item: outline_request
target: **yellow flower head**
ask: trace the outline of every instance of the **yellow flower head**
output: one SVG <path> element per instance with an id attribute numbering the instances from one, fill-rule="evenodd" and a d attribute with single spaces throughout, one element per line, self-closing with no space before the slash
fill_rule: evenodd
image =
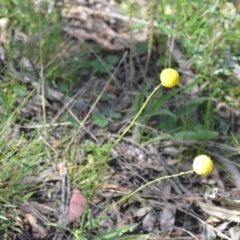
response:
<path id="1" fill-rule="evenodd" d="M 160 74 L 160 80 L 163 86 L 169 88 L 171 88 L 177 85 L 179 81 L 179 76 L 178 72 L 174 69 L 170 68 L 167 68 L 163 70 Z"/>
<path id="2" fill-rule="evenodd" d="M 207 156 L 205 155 L 201 155 L 197 156 L 194 160 L 193 165 L 193 170 L 199 175 L 203 176 L 207 175 L 211 173 L 214 167 L 213 161 Z"/>

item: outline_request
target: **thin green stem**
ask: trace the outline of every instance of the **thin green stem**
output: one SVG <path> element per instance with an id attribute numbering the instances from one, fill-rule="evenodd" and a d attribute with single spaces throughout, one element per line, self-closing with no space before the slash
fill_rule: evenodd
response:
<path id="1" fill-rule="evenodd" d="M 118 201 L 113 203 L 105 208 L 103 212 L 101 212 L 100 217 L 99 215 L 98 219 L 101 219 L 104 214 L 105 213 L 110 209 L 116 206 L 120 203 L 131 197 L 144 188 L 152 184 L 160 181 L 165 179 L 172 178 L 184 175 L 189 174 L 194 172 L 194 170 L 190 170 L 190 171 L 178 173 L 179 174 L 170 175 L 161 177 L 153 180 L 143 185 L 137 189 L 135 191 L 131 192 L 123 197 Z"/>
<path id="2" fill-rule="evenodd" d="M 193 171 L 195 170 L 190 170 L 190 171 L 178 173 L 179 174 L 170 175 L 155 179 L 143 185 L 134 191 L 128 194 L 122 198 L 117 202 L 111 205 L 115 205 L 116 205 L 131 197 L 132 196 L 143 189 L 144 188 L 154 183 L 165 179 L 172 178 L 180 176 L 191 173 L 195 172 Z M 110 206 L 110 207 L 111 208 L 113 206 Z"/>
<path id="3" fill-rule="evenodd" d="M 129 130 L 135 122 L 139 116 L 142 112 L 146 105 L 150 99 L 154 94 L 161 86 L 161 82 L 151 93 L 147 98 L 145 102 L 143 104 L 141 108 L 134 118 L 128 126 L 118 138 L 113 144 L 112 147 L 113 148 L 122 138 Z"/>

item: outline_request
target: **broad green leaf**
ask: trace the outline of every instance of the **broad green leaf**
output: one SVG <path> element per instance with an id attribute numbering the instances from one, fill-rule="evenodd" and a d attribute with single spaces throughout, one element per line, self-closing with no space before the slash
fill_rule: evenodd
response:
<path id="1" fill-rule="evenodd" d="M 138 51 L 143 52 L 141 53 L 146 53 L 148 50 L 148 42 L 146 41 L 142 41 L 144 42 L 138 42 L 136 46 Z"/>
<path id="2" fill-rule="evenodd" d="M 21 97 L 25 97 L 27 94 L 27 89 L 26 85 L 16 84 L 15 86 L 14 84 L 13 91 L 16 95 L 17 95 Z"/>
<path id="3" fill-rule="evenodd" d="M 142 105 L 144 102 L 145 97 L 147 92 L 151 86 L 152 85 L 152 81 L 149 81 L 151 82 L 147 84 L 142 90 L 140 94 L 137 98 L 137 103 L 136 101 L 137 109 L 135 110 L 139 111 L 142 106 Z M 148 106 L 148 103 L 145 108 L 146 110 Z"/>
<path id="4" fill-rule="evenodd" d="M 172 117 L 173 118 L 177 118 L 177 116 L 173 113 L 170 111 L 166 109 L 158 109 L 160 110 L 153 111 L 147 114 L 145 114 L 140 118 L 142 119 L 149 118 L 156 115 L 168 115 Z"/>
<path id="5" fill-rule="evenodd" d="M 125 233 L 129 231 L 131 231 L 139 225 L 137 224 L 131 224 L 133 225 L 129 225 L 120 227 L 115 227 L 111 229 L 106 230 L 101 232 L 94 237 L 94 240 L 120 240 L 120 237 Z"/>
<path id="6" fill-rule="evenodd" d="M 96 112 L 98 113 L 94 113 L 93 112 L 92 117 L 94 124 L 100 127 L 104 127 L 107 126 L 108 122 L 108 121 L 104 114 L 100 113 Z"/>
<path id="7" fill-rule="evenodd" d="M 180 131 L 173 134 L 173 138 L 180 140 L 206 140 L 214 138 L 218 136 L 219 135 L 218 132 L 206 130 L 200 130 L 192 131 L 188 130 L 186 131 Z"/>
<path id="8" fill-rule="evenodd" d="M 181 33 L 175 30 L 173 29 L 175 28 L 166 27 L 168 26 L 164 25 L 161 24 L 157 26 L 157 28 L 168 34 L 175 35 L 176 35 L 180 36 L 181 34 Z"/>
<path id="9" fill-rule="evenodd" d="M 34 192 L 30 192 L 26 194 L 21 198 L 21 201 L 25 201 L 30 199 L 34 194 Z"/>
<path id="10" fill-rule="evenodd" d="M 109 98 L 106 94 L 102 94 L 100 98 L 100 101 L 103 102 L 108 102 Z"/>
<path id="11" fill-rule="evenodd" d="M 189 19 L 188 20 L 188 26 L 189 26 L 193 25 L 196 21 L 198 21 L 200 13 L 202 8 L 199 6 L 191 15 Z"/>
<path id="12" fill-rule="evenodd" d="M 148 141 L 145 142 L 146 145 L 153 142 L 158 142 L 171 139 L 174 140 L 174 139 L 179 140 L 205 140 L 212 139 L 216 137 L 218 137 L 219 133 L 214 131 L 206 130 L 195 130 L 197 131 L 191 130 L 187 130 L 185 131 L 180 131 L 173 133 L 175 134 L 162 133 L 158 136 L 154 138 L 152 138 Z"/>
<path id="13" fill-rule="evenodd" d="M 168 93 L 162 96 L 158 96 L 158 91 L 149 102 L 144 111 L 144 113 L 142 117 L 144 118 L 144 116 L 149 116 L 147 117 L 149 118 L 145 117 L 145 123 L 147 123 L 152 115 L 156 115 L 155 113 L 159 112 L 159 114 L 164 114 L 171 115 L 172 113 L 172 117 L 176 118 L 176 115 L 167 110 L 161 109 L 160 111 L 159 108 L 163 106 L 165 102 L 166 102 L 179 91 L 179 89 L 175 89 L 168 92 Z"/>
<path id="14" fill-rule="evenodd" d="M 105 115 L 114 119 L 121 119 L 122 117 L 122 115 L 120 113 L 112 111 L 113 110 L 105 110 L 104 113 Z"/>
<path id="15" fill-rule="evenodd" d="M 153 143 L 160 142 L 165 140 L 174 139 L 172 135 L 163 133 L 162 132 L 159 136 L 152 138 L 147 141 L 146 141 L 141 145 L 147 145 L 151 143 Z"/>
<path id="16" fill-rule="evenodd" d="M 161 130 L 169 133 L 173 132 L 174 128 L 175 130 L 177 126 L 175 119 L 176 118 L 174 118 L 169 115 L 165 116 L 163 116 L 160 121 L 158 125 Z"/>
<path id="17" fill-rule="evenodd" d="M 187 104 L 184 105 L 174 114 L 178 117 L 180 117 L 188 113 L 192 110 L 197 108 L 200 104 L 207 100 L 209 100 L 209 98 L 207 97 L 200 97 Z"/>
<path id="18" fill-rule="evenodd" d="M 166 14 L 159 14 L 158 17 L 158 19 L 165 20 L 176 20 L 176 18 L 177 20 L 176 15 Z"/>
<path id="19" fill-rule="evenodd" d="M 122 117 L 123 116 L 119 113 L 115 112 L 111 112 L 110 116 L 114 119 L 121 119 Z"/>
<path id="20" fill-rule="evenodd" d="M 95 68 L 101 72 L 102 73 L 107 73 L 108 71 L 108 67 L 102 63 L 102 62 L 97 59 L 95 59 L 90 62 L 90 66 L 94 67 Z"/>
<path id="21" fill-rule="evenodd" d="M 236 39 L 239 39 L 239 32 L 235 31 L 237 32 L 234 31 L 230 31 L 232 32 L 228 32 L 228 35 L 227 33 L 226 37 L 228 40 L 232 40 L 236 41 Z"/>
<path id="22" fill-rule="evenodd" d="M 106 61 L 111 64 L 117 64 L 119 61 L 119 57 L 116 55 L 109 55 L 106 57 Z"/>
<path id="23" fill-rule="evenodd" d="M 153 97 L 153 102 L 156 103 L 151 106 L 151 109 L 154 109 L 165 104 L 165 103 L 180 91 L 181 90 L 177 88 L 173 88 L 175 89 L 172 89 L 165 94 L 163 95 L 158 96 L 158 91 Z"/>

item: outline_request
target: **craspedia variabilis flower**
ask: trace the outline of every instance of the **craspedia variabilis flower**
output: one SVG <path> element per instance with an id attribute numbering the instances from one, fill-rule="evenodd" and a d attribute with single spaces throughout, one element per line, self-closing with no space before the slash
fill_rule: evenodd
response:
<path id="1" fill-rule="evenodd" d="M 167 68 L 163 70 L 160 74 L 160 80 L 163 86 L 169 88 L 171 88 L 177 85 L 179 81 L 179 76 L 178 72 L 174 69 L 170 68 Z"/>
<path id="2" fill-rule="evenodd" d="M 203 176 L 207 175 L 211 173 L 214 167 L 213 161 L 208 156 L 204 155 L 200 155 L 198 156 L 194 159 L 193 166 L 193 170 L 199 175 Z"/>

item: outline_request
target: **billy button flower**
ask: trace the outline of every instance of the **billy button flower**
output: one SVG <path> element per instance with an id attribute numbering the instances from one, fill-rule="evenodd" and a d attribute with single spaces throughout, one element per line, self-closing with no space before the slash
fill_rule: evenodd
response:
<path id="1" fill-rule="evenodd" d="M 170 68 L 167 68 L 163 70 L 160 74 L 160 79 L 161 83 L 164 87 L 171 88 L 177 85 L 179 81 L 179 76 L 178 72 L 174 69 Z"/>
<path id="2" fill-rule="evenodd" d="M 210 174 L 213 170 L 214 166 L 213 162 L 208 156 L 204 155 L 200 155 L 196 157 L 193 162 L 193 170 L 199 175 L 204 176 Z"/>
<path id="3" fill-rule="evenodd" d="M 179 81 L 179 75 L 177 71 L 171 68 L 165 68 L 160 74 L 160 83 L 150 94 L 147 98 L 138 112 L 130 123 L 123 132 L 117 139 L 113 144 L 112 147 L 114 147 L 122 138 L 129 130 L 135 122 L 146 106 L 146 105 L 150 99 L 158 89 L 162 86 L 169 88 L 171 88 L 177 85 Z"/>

